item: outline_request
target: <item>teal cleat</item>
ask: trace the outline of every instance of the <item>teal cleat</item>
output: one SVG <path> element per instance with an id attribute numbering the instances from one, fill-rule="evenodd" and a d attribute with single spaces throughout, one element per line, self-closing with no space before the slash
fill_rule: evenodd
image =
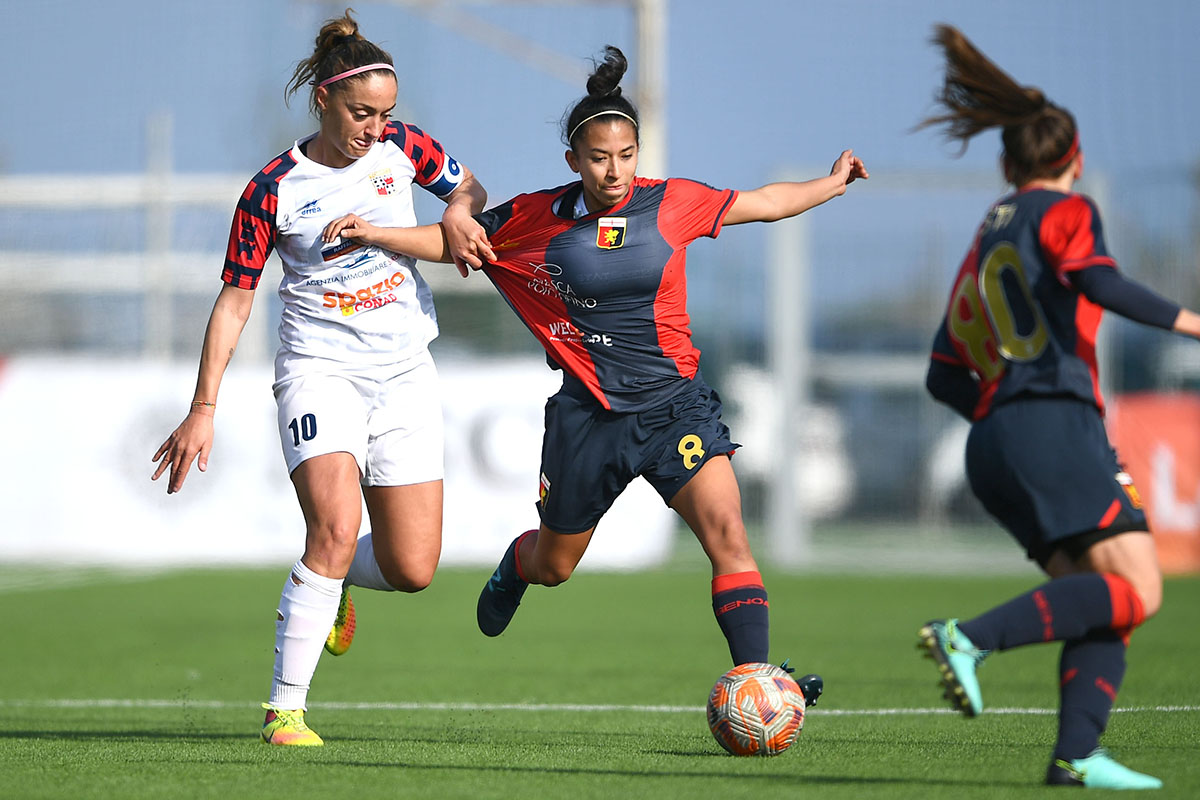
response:
<path id="1" fill-rule="evenodd" d="M 980 714 L 984 708 L 976 674 L 977 669 L 989 652 L 976 648 L 966 635 L 957 629 L 957 619 L 931 621 L 920 629 L 918 648 L 924 651 L 938 666 L 946 697 L 954 708 L 968 717 L 974 717 Z"/>
<path id="2" fill-rule="evenodd" d="M 511 543 L 493 574 L 483 589 L 477 603 L 477 622 L 481 632 L 490 637 L 498 636 L 505 630 L 514 615 L 529 584 L 520 578 L 516 566 L 516 550 L 521 540 L 531 531 L 518 537 Z"/>
<path id="3" fill-rule="evenodd" d="M 1055 785 L 1083 786 L 1087 788 L 1114 789 L 1158 789 L 1163 785 L 1160 779 L 1130 769 L 1112 759 L 1103 748 L 1098 748 L 1084 758 L 1069 760 L 1057 759 L 1051 763 L 1047 771 L 1046 785 Z"/>

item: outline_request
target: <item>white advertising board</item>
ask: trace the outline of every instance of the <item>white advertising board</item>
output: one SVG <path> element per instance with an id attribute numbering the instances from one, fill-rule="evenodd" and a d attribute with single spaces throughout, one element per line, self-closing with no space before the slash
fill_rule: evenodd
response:
<path id="1" fill-rule="evenodd" d="M 151 483 L 151 456 L 184 416 L 195 379 L 195 365 L 32 357 L 7 360 L 0 368 L 0 561 L 113 565 L 278 564 L 296 559 L 303 549 L 304 523 L 284 466 L 277 433 L 270 367 L 231 366 L 222 385 L 214 448 L 205 474 L 193 468 L 181 493 L 166 495 L 166 477 Z M 537 525 L 536 501 L 544 400 L 557 389 L 559 378 L 539 359 L 439 360 L 446 425 L 446 463 L 443 565 L 494 565 L 513 536 Z M 670 550 L 676 518 L 649 485 L 638 478 L 600 523 L 581 569 L 637 569 L 662 563 Z"/>

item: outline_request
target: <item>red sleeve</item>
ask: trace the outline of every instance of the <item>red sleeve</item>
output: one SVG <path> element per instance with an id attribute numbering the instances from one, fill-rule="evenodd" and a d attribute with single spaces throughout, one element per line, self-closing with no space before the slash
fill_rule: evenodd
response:
<path id="1" fill-rule="evenodd" d="M 659 229 L 665 240 L 676 249 L 683 247 L 701 236 L 716 237 L 720 232 L 724 219 L 737 196 L 736 190 L 718 190 L 699 182 L 685 179 L 668 179 L 658 218 Z"/>
<path id="2" fill-rule="evenodd" d="M 1040 243 L 1049 263 L 1061 281 L 1065 281 L 1065 273 L 1097 265 L 1116 267 L 1116 261 L 1107 253 L 1098 211 L 1089 199 L 1081 195 L 1072 195 L 1050 207 L 1043 216 L 1039 232 Z"/>
<path id="3" fill-rule="evenodd" d="M 255 289 L 267 260 L 277 240 L 276 216 L 278 205 L 278 182 L 296 162 L 285 156 L 273 161 L 251 180 L 239 199 L 232 222 L 222 277 L 224 282 L 243 289 Z"/>
<path id="4" fill-rule="evenodd" d="M 455 159 L 445 152 L 440 142 L 414 125 L 393 121 L 386 126 L 382 138 L 397 145 L 413 163 L 416 174 L 415 183 L 439 197 L 445 198 L 461 184 L 463 177 L 462 168 Z"/>

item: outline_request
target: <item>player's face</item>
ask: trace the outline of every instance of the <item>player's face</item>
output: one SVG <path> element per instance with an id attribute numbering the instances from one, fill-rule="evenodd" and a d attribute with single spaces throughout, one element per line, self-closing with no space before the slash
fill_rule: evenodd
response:
<path id="1" fill-rule="evenodd" d="M 317 103 L 322 112 L 320 134 L 335 163 L 328 165 L 339 168 L 346 166 L 365 155 L 373 144 L 379 139 L 396 103 L 397 85 L 394 74 L 374 72 L 362 79 L 351 81 L 331 92 L 323 88 L 317 90 Z"/>
<path id="2" fill-rule="evenodd" d="M 602 119 L 587 124 L 573 148 L 566 152 L 566 159 L 571 169 L 579 174 L 584 188 L 585 204 L 590 212 L 608 208 L 623 200 L 630 190 L 636 170 L 638 157 L 638 144 L 633 124 L 622 118 Z"/>

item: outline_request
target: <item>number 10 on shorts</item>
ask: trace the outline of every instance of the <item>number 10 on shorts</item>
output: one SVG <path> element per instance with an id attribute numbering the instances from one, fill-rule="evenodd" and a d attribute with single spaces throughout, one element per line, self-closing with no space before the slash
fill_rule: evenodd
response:
<path id="1" fill-rule="evenodd" d="M 287 427 L 291 431 L 293 438 L 293 445 L 298 447 L 302 441 L 311 441 L 317 434 L 317 425 L 314 413 L 309 413 L 297 418 L 293 418 Z"/>

